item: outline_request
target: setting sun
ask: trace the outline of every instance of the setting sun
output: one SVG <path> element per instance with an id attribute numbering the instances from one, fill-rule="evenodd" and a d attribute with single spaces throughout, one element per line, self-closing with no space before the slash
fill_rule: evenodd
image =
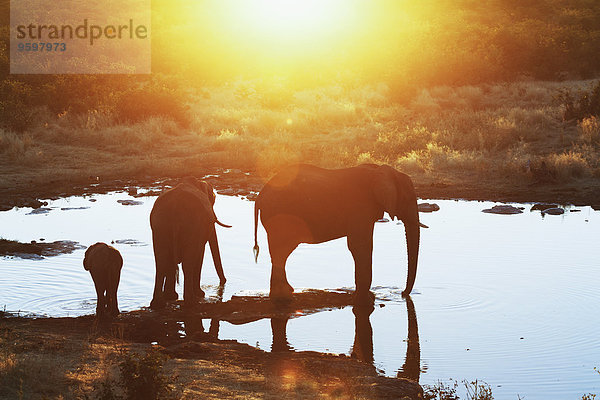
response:
<path id="1" fill-rule="evenodd" d="M 306 36 L 313 36 L 336 27 L 342 22 L 344 11 L 347 7 L 346 1 L 342 0 L 256 0 L 251 2 L 245 1 L 239 4 L 237 9 L 239 22 L 256 31 L 268 36 L 282 36 L 288 38 L 296 38 Z"/>
<path id="2" fill-rule="evenodd" d="M 251 1 L 225 0 L 216 4 L 217 12 L 219 18 L 218 25 L 231 42 L 262 55 L 271 56 L 287 56 L 297 54 L 309 55 L 313 52 L 332 46 L 338 41 L 351 34 L 357 28 L 358 2 L 343 0 L 255 0 Z M 200 12 L 205 12 L 207 8 L 202 8 Z"/>

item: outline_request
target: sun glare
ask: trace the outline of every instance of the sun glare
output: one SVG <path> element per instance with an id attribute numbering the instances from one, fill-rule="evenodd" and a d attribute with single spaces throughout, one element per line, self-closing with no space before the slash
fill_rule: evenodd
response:
<path id="1" fill-rule="evenodd" d="M 255 29 L 269 35 L 282 35 L 286 36 L 303 35 L 314 35 L 340 23 L 338 18 L 343 10 L 343 0 L 254 0 L 245 2 L 247 10 L 243 13 L 249 24 L 254 25 Z"/>
<path id="2" fill-rule="evenodd" d="M 221 0 L 219 4 L 224 18 L 222 22 L 229 33 L 231 40 L 246 47 L 250 47 L 264 54 L 271 55 L 275 53 L 281 55 L 297 53 L 310 53 L 315 46 L 322 47 L 333 44 L 335 40 L 349 34 L 356 23 L 357 9 L 355 0 Z"/>

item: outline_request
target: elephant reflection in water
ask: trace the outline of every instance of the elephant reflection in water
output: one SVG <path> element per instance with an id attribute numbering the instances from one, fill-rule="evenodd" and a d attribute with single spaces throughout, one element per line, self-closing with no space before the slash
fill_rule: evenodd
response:
<path id="1" fill-rule="evenodd" d="M 183 324 L 183 328 L 187 337 L 197 340 L 210 341 L 217 341 L 220 328 L 220 320 L 216 318 L 211 319 L 208 332 L 206 332 L 204 328 L 203 319 L 193 315 L 187 315 L 184 319 Z M 223 302 L 224 286 L 219 286 L 217 290 L 215 300 L 220 303 Z"/>
<path id="2" fill-rule="evenodd" d="M 420 348 L 417 318 L 414 304 L 410 296 L 405 296 L 407 310 L 408 330 L 407 350 L 404 364 L 397 372 L 397 378 L 405 378 L 413 381 L 418 382 L 420 378 Z M 354 341 L 351 352 L 351 357 L 372 365 L 374 361 L 373 348 L 373 332 L 370 320 L 370 316 L 374 309 L 373 307 L 354 306 L 353 311 L 355 318 L 355 334 Z M 272 347 L 273 352 L 291 351 L 291 347 L 287 340 L 286 327 L 290 316 L 272 317 L 271 324 L 273 338 Z"/>
<path id="3" fill-rule="evenodd" d="M 220 325 L 220 320 L 215 318 L 211 319 L 209 328 L 208 333 L 204 327 L 203 320 L 199 318 L 192 317 L 184 319 L 184 328 L 186 335 L 186 337 L 201 341 L 217 341 L 219 333 Z"/>
<path id="4" fill-rule="evenodd" d="M 407 349 L 405 361 L 402 367 L 398 370 L 397 377 L 402 378 L 406 378 L 418 382 L 420 377 L 420 348 L 418 328 L 416 313 L 414 304 L 410 296 L 405 298 L 407 307 L 408 327 Z"/>
<path id="5" fill-rule="evenodd" d="M 162 345 L 170 345 L 175 341 L 179 341 L 183 338 L 201 342 L 214 342 L 218 340 L 220 325 L 220 320 L 216 318 L 210 319 L 209 330 L 205 330 L 202 317 L 197 314 L 189 313 L 185 313 L 179 318 L 171 316 L 166 320 L 159 318 L 153 318 L 154 324 L 151 330 L 151 341 L 156 341 Z M 222 302 L 224 287 L 220 285 L 216 292 L 216 296 L 211 298 L 218 302 Z"/>

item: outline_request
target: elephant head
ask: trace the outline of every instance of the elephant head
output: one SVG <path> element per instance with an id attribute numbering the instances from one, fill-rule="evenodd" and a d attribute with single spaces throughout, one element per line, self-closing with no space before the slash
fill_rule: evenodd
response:
<path id="1" fill-rule="evenodd" d="M 372 188 L 374 196 L 377 202 L 392 219 L 396 218 L 403 222 L 405 229 L 408 259 L 408 267 L 406 287 L 402 294 L 405 296 L 409 295 L 412 290 L 416 278 L 420 237 L 420 227 L 428 228 L 419 221 L 419 215 L 415 190 L 412 181 L 406 174 L 402 173 L 387 165 L 374 166 L 374 174 L 372 182 Z"/>
<path id="2" fill-rule="evenodd" d="M 206 199 L 210 202 L 210 209 L 214 218 L 214 222 L 223 227 L 231 228 L 231 226 L 224 224 L 218 220 L 217 216 L 214 212 L 213 207 L 215 203 L 216 198 L 213 186 L 209 182 L 192 177 L 189 176 L 182 179 L 181 183 L 191 185 L 195 188 L 199 190 L 206 195 Z"/>

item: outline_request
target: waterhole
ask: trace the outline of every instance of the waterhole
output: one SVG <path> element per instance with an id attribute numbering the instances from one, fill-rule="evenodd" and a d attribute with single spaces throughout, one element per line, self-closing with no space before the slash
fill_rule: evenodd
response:
<path id="1" fill-rule="evenodd" d="M 567 207 L 563 215 L 542 215 L 539 210 L 530 211 L 532 204 L 513 204 L 524 209 L 522 214 L 502 215 L 482 213 L 496 203 L 428 200 L 441 206 L 438 212 L 420 214 L 422 222 L 431 228 L 422 230 L 419 266 L 415 288 L 408 303 L 401 296 L 406 278 L 406 249 L 403 226 L 394 222 L 376 223 L 374 245 L 373 291 L 377 297 L 375 310 L 368 316 L 355 315 L 350 307 L 321 312 L 284 321 L 261 320 L 241 325 L 215 321 L 219 339 L 234 339 L 268 351 L 279 348 L 354 355 L 373 363 L 384 375 L 417 377 L 422 385 L 450 378 L 485 381 L 491 385 L 496 398 L 526 399 L 579 398 L 585 392 L 600 392 L 600 377 L 593 369 L 600 366 L 600 319 L 597 309 L 600 299 L 597 287 L 600 277 L 600 214 L 589 207 Z M 111 243 L 123 254 L 124 262 L 119 290 L 119 304 L 122 312 L 148 306 L 152 296 L 154 269 L 149 214 L 156 197 L 135 198 L 124 191 L 49 201 L 43 213 L 32 213 L 29 207 L 0 212 L 1 237 L 25 243 L 70 240 L 85 246 L 55 257 L 0 257 L 0 308 L 23 315 L 78 316 L 95 312 L 95 291 L 90 275 L 81 266 L 85 247 L 99 241 Z M 237 197 L 217 196 L 215 211 L 220 220 L 234 228 L 217 228 L 224 269 L 228 280 L 223 295 L 224 301 L 235 295 L 268 293 L 270 266 L 265 231 L 259 228 L 260 257 L 256 265 L 253 258 L 253 203 Z M 353 261 L 343 239 L 319 245 L 302 245 L 288 258 L 288 279 L 296 289 L 309 288 L 327 289 L 354 288 Z M 208 249 L 202 274 L 202 286 L 209 296 L 216 296 L 218 281 Z M 204 321 L 207 332 L 212 321 Z"/>

